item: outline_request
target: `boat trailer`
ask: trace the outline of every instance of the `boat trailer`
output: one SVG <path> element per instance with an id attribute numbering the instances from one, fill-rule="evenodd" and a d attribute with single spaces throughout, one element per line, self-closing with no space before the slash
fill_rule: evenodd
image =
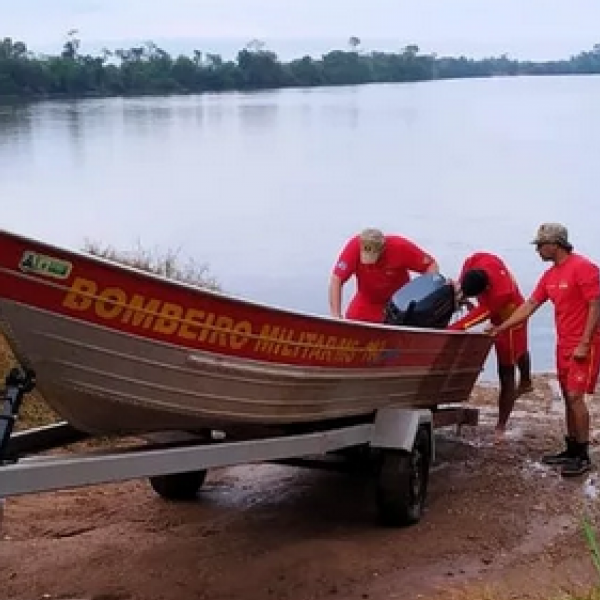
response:
<path id="1" fill-rule="evenodd" d="M 388 407 L 378 410 L 370 420 L 351 423 L 340 423 L 310 431 L 231 441 L 219 431 L 206 436 L 181 432 L 167 432 L 145 436 L 138 445 L 64 453 L 38 455 L 91 437 L 65 422 L 16 432 L 14 428 L 24 396 L 35 388 L 35 372 L 15 367 L 6 377 L 0 416 L 0 499 L 18 495 L 144 478 L 149 478 L 151 486 L 161 497 L 171 500 L 195 500 L 209 468 L 264 462 L 341 470 L 364 470 L 376 479 L 376 501 L 380 520 L 384 525 L 403 526 L 417 523 L 421 518 L 426 497 L 430 468 L 435 456 L 434 428 L 444 426 L 477 425 L 478 409 L 461 407 L 418 409 Z"/>

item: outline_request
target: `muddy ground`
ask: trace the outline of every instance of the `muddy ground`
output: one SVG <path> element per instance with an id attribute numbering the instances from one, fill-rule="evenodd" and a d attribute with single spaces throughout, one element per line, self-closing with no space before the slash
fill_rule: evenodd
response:
<path id="1" fill-rule="evenodd" d="M 186 504 L 168 503 L 157 496 L 144 481 L 12 498 L 7 501 L 0 550 L 0 587 L 2 599 L 187 600 L 240 600 L 337 598 L 379 600 L 429 598 L 550 598 L 562 591 L 584 589 L 599 583 L 582 531 L 582 517 L 587 514 L 595 523 L 599 516 L 595 472 L 576 480 L 563 481 L 556 471 L 539 464 L 539 456 L 561 443 L 562 406 L 554 401 L 548 378 L 536 378 L 536 391 L 520 399 L 505 443 L 493 445 L 494 389 L 478 387 L 472 402 L 481 408 L 481 423 L 475 428 L 464 427 L 459 436 L 453 427 L 437 433 L 437 459 L 431 475 L 426 514 L 418 525 L 404 529 L 387 529 L 377 525 L 372 485 L 362 477 L 271 465 L 244 466 L 211 472 L 198 501 Z M 593 450 L 596 462 L 600 463 L 600 451 Z M 593 421 L 600 427 L 600 413 Z"/>

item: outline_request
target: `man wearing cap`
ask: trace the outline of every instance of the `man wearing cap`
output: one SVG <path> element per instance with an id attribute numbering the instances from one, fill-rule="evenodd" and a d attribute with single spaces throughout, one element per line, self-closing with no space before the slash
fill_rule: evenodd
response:
<path id="1" fill-rule="evenodd" d="M 496 255 L 485 252 L 477 252 L 466 259 L 462 267 L 457 286 L 459 300 L 466 298 L 477 298 L 477 306 L 471 308 L 467 314 L 449 326 L 451 330 L 467 330 L 487 320 L 493 325 L 499 325 L 504 321 L 522 304 L 524 300 L 515 279 L 503 261 Z M 528 348 L 527 323 L 522 323 L 495 336 L 495 346 L 500 386 L 498 402 L 498 418 L 495 431 L 497 439 L 502 439 L 516 399 L 519 395 L 532 391 L 530 359 Z M 520 379 L 517 388 L 515 366 L 519 368 Z"/>
<path id="2" fill-rule="evenodd" d="M 585 395 L 594 392 L 600 370 L 600 271 L 597 265 L 586 258 L 574 252 L 565 227 L 557 223 L 546 223 L 539 227 L 534 243 L 541 259 L 554 263 L 542 276 L 531 296 L 502 324 L 489 330 L 490 334 L 497 335 L 523 322 L 548 300 L 554 303 L 557 340 L 556 355 L 557 375 L 565 402 L 566 438 L 566 449 L 558 453 L 544 456 L 542 462 L 552 465 L 562 465 L 562 476 L 578 476 L 592 468 L 588 452 L 590 429 L 589 413 L 585 401 Z"/>
<path id="3" fill-rule="evenodd" d="M 342 318 L 342 287 L 355 274 L 357 282 L 357 290 L 346 311 L 346 319 L 377 323 L 383 323 L 385 306 L 395 292 L 410 280 L 410 272 L 425 273 L 439 273 L 438 264 L 432 256 L 404 237 L 396 235 L 384 235 L 379 229 L 365 229 L 360 234 L 353 237 L 347 242 L 337 260 L 330 279 L 329 294 L 330 312 L 333 317 Z"/>

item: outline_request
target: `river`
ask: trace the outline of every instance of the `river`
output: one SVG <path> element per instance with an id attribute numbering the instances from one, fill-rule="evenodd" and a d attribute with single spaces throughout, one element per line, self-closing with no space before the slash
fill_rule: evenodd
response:
<path id="1" fill-rule="evenodd" d="M 344 241 L 363 227 L 374 226 L 409 237 L 436 256 L 445 275 L 457 275 L 463 259 L 472 251 L 487 250 L 503 256 L 527 294 L 545 268 L 530 243 L 540 221 L 562 221 L 568 226 L 576 249 L 600 261 L 597 208 L 597 172 L 600 156 L 600 76 L 480 79 L 184 96 L 51 101 L 0 106 L 0 193 L 3 228 L 80 250 L 87 239 L 127 250 L 140 245 L 157 252 L 175 250 L 184 262 L 190 257 L 207 265 L 226 291 L 250 299 L 317 314 L 327 314 L 327 287 L 330 270 Z M 553 369 L 554 333 L 550 307 L 544 307 L 531 323 L 533 362 L 536 371 Z"/>

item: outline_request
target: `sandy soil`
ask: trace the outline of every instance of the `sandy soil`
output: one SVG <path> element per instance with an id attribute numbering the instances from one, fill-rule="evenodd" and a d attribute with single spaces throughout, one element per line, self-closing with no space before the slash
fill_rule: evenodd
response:
<path id="1" fill-rule="evenodd" d="M 345 598 L 377 600 L 429 598 L 547 598 L 562 591 L 590 587 L 600 581 L 593 568 L 581 528 L 584 514 L 595 522 L 599 516 L 595 473 L 568 482 L 538 462 L 541 453 L 561 444 L 562 406 L 555 402 L 547 378 L 537 378 L 535 392 L 520 398 L 506 442 L 494 446 L 492 432 L 495 413 L 495 391 L 478 387 L 472 402 L 481 407 L 481 424 L 457 434 L 453 428 L 440 430 L 436 436 L 438 457 L 431 475 L 426 514 L 418 525 L 404 529 L 386 529 L 377 525 L 371 484 L 361 477 L 270 465 L 245 466 L 211 472 L 198 501 L 186 504 L 169 503 L 159 498 L 144 481 L 12 498 L 7 501 L 0 550 L 0 595 L 3 599 L 184 600 Z"/>

